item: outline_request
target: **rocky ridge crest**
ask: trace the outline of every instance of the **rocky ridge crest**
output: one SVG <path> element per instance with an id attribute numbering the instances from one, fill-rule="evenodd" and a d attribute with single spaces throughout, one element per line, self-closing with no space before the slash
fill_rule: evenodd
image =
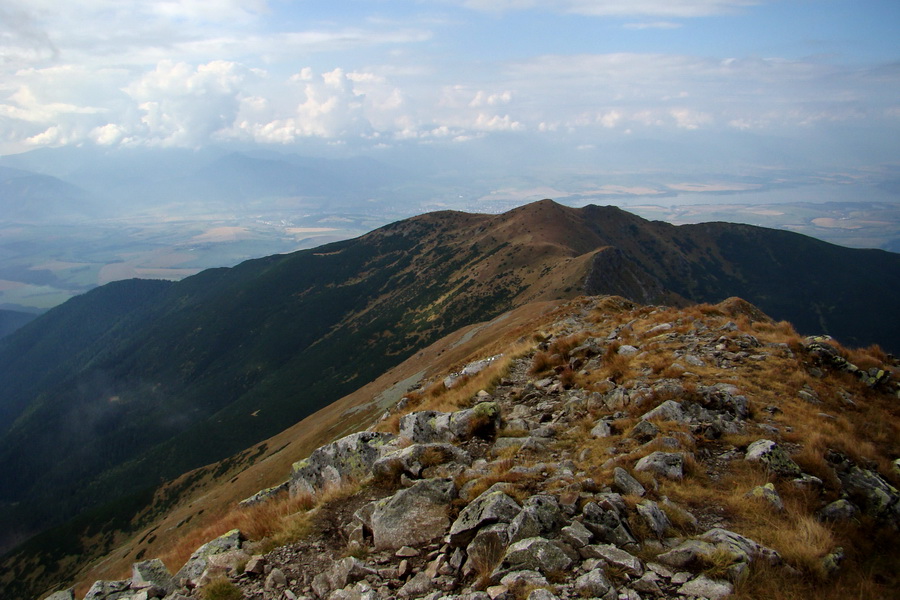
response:
<path id="1" fill-rule="evenodd" d="M 858 547 L 844 549 L 841 535 L 849 529 L 896 540 L 900 519 L 900 446 L 881 435 L 844 445 L 832 442 L 853 423 L 847 414 L 890 415 L 889 431 L 896 431 L 897 364 L 857 365 L 829 338 L 792 338 L 787 325 L 774 323 L 753 307 L 737 299 L 691 311 L 637 306 L 614 296 L 577 299 L 559 311 L 559 319 L 513 354 L 474 361 L 445 378 L 420 384 L 368 431 L 351 434 L 317 450 L 295 465 L 287 482 L 244 501 L 242 511 L 304 495 L 315 500 L 342 489 L 339 499 L 309 510 L 309 529 L 301 540 L 264 552 L 262 544 L 233 530 L 198 549 L 174 576 L 157 559 L 134 564 L 131 579 L 94 583 L 84 600 L 212 599 L 214 586 L 229 590 L 233 598 L 360 600 L 410 598 L 483 600 L 577 598 L 722 598 L 752 590 L 762 575 L 814 586 L 839 576 L 843 559 L 866 562 Z M 428 408 L 464 389 L 458 410 Z M 786 541 L 801 535 L 800 522 L 822 539 Z M 49 596 L 53 600 L 74 600 L 71 590 Z"/>

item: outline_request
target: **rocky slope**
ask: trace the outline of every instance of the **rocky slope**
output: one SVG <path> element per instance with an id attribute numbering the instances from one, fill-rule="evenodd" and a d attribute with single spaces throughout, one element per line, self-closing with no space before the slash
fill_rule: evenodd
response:
<path id="1" fill-rule="evenodd" d="M 636 305 L 617 297 L 590 297 L 563 303 L 535 320 L 534 329 L 520 328 L 498 353 L 473 352 L 455 371 L 419 380 L 369 428 L 321 446 L 295 465 L 284 484 L 258 493 L 234 508 L 246 527 L 222 533 L 175 565 L 147 559 L 134 564 L 129 578 L 62 592 L 50 598 L 97 600 L 166 598 L 351 599 L 412 598 L 490 600 L 513 598 L 715 598 L 890 597 L 896 590 L 900 557 L 877 550 L 897 543 L 900 520 L 900 385 L 900 364 L 876 349 L 849 351 L 827 337 L 800 338 L 787 323 L 776 323 L 742 299 L 680 309 Z"/>

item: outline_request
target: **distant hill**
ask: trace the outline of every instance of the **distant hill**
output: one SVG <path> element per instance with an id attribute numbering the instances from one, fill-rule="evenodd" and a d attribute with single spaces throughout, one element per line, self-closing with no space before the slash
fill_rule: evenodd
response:
<path id="1" fill-rule="evenodd" d="M 0 309 L 0 338 L 4 337 L 33 320 L 37 316 L 34 314 Z"/>
<path id="2" fill-rule="evenodd" d="M 230 269 L 212 269 L 176 283 L 132 280 L 104 286 L 59 306 L 0 342 L 0 459 L 6 470 L 0 484 L 0 530 L 8 531 L 7 548 L 38 530 L 125 495 L 151 490 L 163 480 L 232 454 L 274 434 L 372 380 L 442 335 L 529 302 L 594 294 L 620 294 L 645 303 L 715 302 L 739 294 L 778 319 L 792 320 L 802 332 L 831 334 L 851 345 L 878 343 L 894 351 L 900 337 L 896 289 L 900 289 L 900 256 L 886 252 L 845 249 L 789 232 L 723 223 L 682 226 L 647 221 L 613 207 L 566 208 L 547 199 L 497 216 L 441 211 L 397 222 L 358 238 L 305 251 L 248 261 Z"/>
<path id="3" fill-rule="evenodd" d="M 90 196 L 85 190 L 52 176 L 0 166 L 0 213 L 5 220 L 35 220 L 40 221 L 67 218 L 84 218 L 92 215 L 96 209 Z"/>

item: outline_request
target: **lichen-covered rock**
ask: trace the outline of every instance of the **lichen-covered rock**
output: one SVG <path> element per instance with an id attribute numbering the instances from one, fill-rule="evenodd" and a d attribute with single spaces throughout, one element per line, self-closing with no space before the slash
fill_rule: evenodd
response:
<path id="1" fill-rule="evenodd" d="M 670 479 L 683 479 L 684 454 L 679 452 L 672 453 L 657 451 L 644 457 L 637 462 L 635 466 L 635 471 L 645 471 L 660 475 Z"/>
<path id="2" fill-rule="evenodd" d="M 107 581 L 101 580 L 95 582 L 91 587 L 85 596 L 83 600 L 117 600 L 126 598 L 131 595 L 130 580 L 112 581 Z"/>
<path id="3" fill-rule="evenodd" d="M 855 520 L 859 515 L 860 511 L 856 506 L 846 499 L 839 499 L 830 503 L 821 509 L 817 514 L 818 519 L 825 521 L 829 521 L 838 522 Z"/>
<path id="4" fill-rule="evenodd" d="M 582 548 L 590 543 L 593 536 L 590 530 L 585 527 L 580 521 L 574 521 L 569 525 L 560 529 L 560 539 L 571 546 L 576 549 Z"/>
<path id="5" fill-rule="evenodd" d="M 419 481 L 412 486 L 397 492 L 392 496 L 376 502 L 371 519 L 371 527 L 376 549 L 396 549 L 406 546 L 415 546 L 442 537 L 450 525 L 448 513 L 451 501 L 456 497 L 456 487 L 452 479 L 430 479 Z"/>
<path id="6" fill-rule="evenodd" d="M 745 459 L 751 462 L 758 462 L 762 464 L 771 472 L 784 477 L 797 477 L 801 475 L 802 470 L 779 445 L 770 440 L 764 439 L 760 439 L 749 445 L 746 452 Z"/>
<path id="7" fill-rule="evenodd" d="M 613 475 L 613 488 L 625 495 L 635 495 L 643 497 L 646 493 L 645 487 L 624 469 L 620 467 L 615 467 Z"/>
<path id="8" fill-rule="evenodd" d="M 846 492 L 865 513 L 871 516 L 900 525 L 900 491 L 885 480 L 875 471 L 860 468 L 855 465 L 838 471 L 838 476 Z"/>
<path id="9" fill-rule="evenodd" d="M 758 499 L 768 503 L 773 508 L 778 511 L 784 511 L 784 504 L 774 485 L 770 482 L 762 486 L 757 486 L 751 490 L 746 495 L 746 497 Z"/>
<path id="10" fill-rule="evenodd" d="M 644 568 L 640 560 L 636 557 L 612 544 L 603 544 L 599 545 L 586 546 L 582 555 L 591 558 L 600 558 L 610 565 L 618 568 L 631 575 L 639 577 L 643 574 Z"/>
<path id="11" fill-rule="evenodd" d="M 239 502 L 239 507 L 246 508 L 265 502 L 284 492 L 288 491 L 290 487 L 290 481 L 286 481 L 278 485 L 264 489 Z"/>
<path id="12" fill-rule="evenodd" d="M 574 584 L 575 590 L 580 596 L 588 598 L 598 598 L 603 596 L 609 592 L 612 586 L 602 569 L 597 568 L 587 572 L 576 579 Z"/>
<path id="13" fill-rule="evenodd" d="M 354 557 L 347 557 L 340 560 L 334 561 L 329 568 L 313 577 L 312 590 L 321 598 L 327 598 L 331 591 L 341 589 L 352 583 L 363 580 L 368 576 L 376 574 L 375 570 L 368 567 L 361 561 Z"/>
<path id="14" fill-rule="evenodd" d="M 657 556 L 656 560 L 664 565 L 678 569 L 682 569 L 698 563 L 701 560 L 706 557 L 711 556 L 715 549 L 713 544 L 700 540 L 690 539 L 682 542 L 674 548 L 664 553 Z"/>
<path id="15" fill-rule="evenodd" d="M 700 540 L 713 544 L 717 549 L 727 551 L 739 561 L 749 563 L 755 560 L 762 560 L 773 566 L 781 565 L 782 559 L 778 552 L 737 533 L 720 528 L 714 528 L 699 536 Z"/>
<path id="16" fill-rule="evenodd" d="M 500 406 L 494 402 L 482 402 L 469 409 L 448 413 L 433 411 L 421 411 L 408 414 L 400 418 L 399 435 L 415 443 L 450 442 L 461 442 L 476 436 L 489 438 L 494 436 L 500 424 Z"/>
<path id="17" fill-rule="evenodd" d="M 291 495 L 302 493 L 314 494 L 329 485 L 338 485 L 352 479 L 361 479 L 370 475 L 373 464 L 381 456 L 380 448 L 395 437 L 391 434 L 365 431 L 347 436 L 317 449 L 311 453 L 309 457 L 293 465 L 290 482 Z"/>
<path id="18" fill-rule="evenodd" d="M 709 600 L 719 600 L 728 596 L 733 592 L 733 586 L 726 581 L 708 579 L 705 575 L 701 575 L 696 578 L 684 584 L 678 589 L 678 593 L 684 596 L 706 598 Z"/>
<path id="19" fill-rule="evenodd" d="M 509 527 L 510 543 L 531 537 L 544 536 L 558 531 L 564 525 L 564 521 L 559 503 L 555 497 L 550 495 L 536 495 L 527 499 L 522 510 L 511 522 Z"/>
<path id="20" fill-rule="evenodd" d="M 472 460 L 468 453 L 453 444 L 445 443 L 428 443 L 424 444 L 414 444 L 387 454 L 373 462 L 372 471 L 374 475 L 392 479 L 399 478 L 400 474 L 415 478 L 422 477 L 422 471 L 431 466 L 450 463 L 456 463 L 462 465 L 470 465 Z"/>
<path id="21" fill-rule="evenodd" d="M 478 529 L 484 526 L 499 522 L 510 523 L 521 510 L 521 506 L 503 491 L 501 486 L 495 484 L 472 501 L 462 510 L 450 530 L 450 545 L 455 546 L 463 546 L 468 544 L 474 537 Z"/>
<path id="22" fill-rule="evenodd" d="M 55 592 L 46 597 L 44 600 L 75 600 L 74 588 L 70 588 L 68 589 Z"/>
<path id="23" fill-rule="evenodd" d="M 542 537 L 533 537 L 516 542 L 508 548 L 501 564 L 501 570 L 531 570 L 538 571 L 544 574 L 562 571 L 571 566 L 572 560 L 556 544 Z"/>
<path id="24" fill-rule="evenodd" d="M 635 507 L 639 515 L 657 538 L 661 538 L 665 536 L 666 532 L 671 526 L 668 516 L 660 509 L 656 502 L 649 500 L 644 500 Z"/>
<path id="25" fill-rule="evenodd" d="M 210 557 L 217 554 L 221 554 L 235 549 L 239 549 L 242 540 L 242 536 L 239 530 L 235 529 L 203 545 L 194 552 L 185 564 L 178 572 L 175 576 L 177 582 L 183 579 L 194 581 L 198 579 L 208 567 Z"/>
<path id="26" fill-rule="evenodd" d="M 152 584 L 164 590 L 167 594 L 172 592 L 178 587 L 175 578 L 161 560 L 157 558 L 136 563 L 132 565 L 132 584 Z"/>
<path id="27" fill-rule="evenodd" d="M 590 530 L 599 541 L 611 543 L 624 548 L 629 548 L 637 545 L 637 541 L 627 524 L 627 520 L 622 519 L 623 510 L 619 508 L 613 497 L 618 495 L 610 495 L 604 502 L 605 508 L 597 502 L 590 502 L 583 507 L 583 525 Z"/>
<path id="28" fill-rule="evenodd" d="M 673 400 L 667 400 L 648 412 L 641 416 L 641 420 L 657 420 L 682 422 L 687 420 L 687 416 L 684 412 L 680 403 Z"/>

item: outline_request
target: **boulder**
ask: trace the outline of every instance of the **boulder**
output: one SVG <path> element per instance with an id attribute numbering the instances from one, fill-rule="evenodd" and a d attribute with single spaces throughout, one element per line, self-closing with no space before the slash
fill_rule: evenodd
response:
<path id="1" fill-rule="evenodd" d="M 696 564 L 704 558 L 712 555 L 716 548 L 713 544 L 700 540 L 690 539 L 684 541 L 674 548 L 664 553 L 657 556 L 656 560 L 664 565 L 678 569 L 682 569 Z"/>
<path id="2" fill-rule="evenodd" d="M 441 464 L 454 463 L 462 465 L 470 465 L 472 461 L 468 453 L 456 446 L 448 443 L 428 443 L 426 444 L 414 444 L 381 457 L 373 463 L 372 469 L 373 475 L 394 479 L 404 474 L 413 478 L 418 478 L 422 476 L 422 471 L 428 467 Z"/>
<path id="3" fill-rule="evenodd" d="M 560 529 L 560 539 L 571 546 L 576 549 L 581 548 L 589 544 L 593 535 L 580 521 L 574 521 L 569 525 Z"/>
<path id="4" fill-rule="evenodd" d="M 504 492 L 502 484 L 495 484 L 472 501 L 462 510 L 450 530 L 450 545 L 455 546 L 463 546 L 468 544 L 474 537 L 478 529 L 484 526 L 499 522 L 510 523 L 521 510 L 521 506 Z"/>
<path id="5" fill-rule="evenodd" d="M 747 493 L 745 497 L 754 498 L 764 501 L 777 511 L 783 511 L 785 506 L 773 483 L 768 483 L 763 486 L 757 486 Z"/>
<path id="6" fill-rule="evenodd" d="M 641 420 L 635 425 L 629 433 L 629 437 L 637 440 L 641 442 L 646 442 L 652 440 L 660 433 L 660 429 L 652 422 L 645 420 Z"/>
<path id="7" fill-rule="evenodd" d="M 640 459 L 635 466 L 635 471 L 645 471 L 660 475 L 670 479 L 683 479 L 684 454 L 679 452 L 672 453 L 656 451 Z"/>
<path id="8" fill-rule="evenodd" d="M 433 589 L 434 585 L 431 577 L 423 571 L 413 577 L 403 585 L 397 593 L 398 597 L 403 598 L 420 598 L 424 596 Z"/>
<path id="9" fill-rule="evenodd" d="M 855 465 L 838 471 L 838 476 L 846 492 L 854 502 L 865 513 L 876 518 L 900 524 L 900 491 L 874 471 L 860 468 Z"/>
<path id="10" fill-rule="evenodd" d="M 728 596 L 733 592 L 733 586 L 726 581 L 708 579 L 705 575 L 701 575 L 696 578 L 684 584 L 678 589 L 678 593 L 684 596 L 705 598 L 709 600 L 719 600 Z"/>
<path id="11" fill-rule="evenodd" d="M 621 547 L 629 547 L 638 544 L 626 521 L 619 516 L 624 513 L 616 507 L 614 502 L 606 501 L 607 509 L 596 502 L 590 502 L 583 507 L 583 525 L 594 534 L 598 540 L 614 544 Z"/>
<path id="12" fill-rule="evenodd" d="M 581 597 L 590 598 L 600 598 L 607 594 L 613 587 L 602 569 L 596 568 L 580 576 L 576 579 L 574 584 L 575 590 Z"/>
<path id="13" fill-rule="evenodd" d="M 290 481 L 286 481 L 278 485 L 264 489 L 245 499 L 239 502 L 239 507 L 246 508 L 262 503 L 271 499 L 284 492 L 288 491 L 290 487 Z"/>
<path id="14" fill-rule="evenodd" d="M 467 573 L 476 572 L 490 572 L 494 570 L 502 559 L 509 544 L 509 538 L 508 525 L 504 523 L 498 523 L 480 528 L 466 548 L 466 553 L 468 560 L 463 570 Z"/>
<path id="15" fill-rule="evenodd" d="M 161 560 L 157 558 L 136 563 L 132 565 L 132 584 L 147 584 L 154 585 L 162 589 L 168 594 L 174 591 L 178 586 L 174 577 Z"/>
<path id="16" fill-rule="evenodd" d="M 314 494 L 329 485 L 339 485 L 352 479 L 360 479 L 369 476 L 373 465 L 380 456 L 380 448 L 394 438 L 393 434 L 365 431 L 350 435 L 314 450 L 309 457 L 293 465 L 290 481 L 290 490 L 292 495 L 303 493 Z"/>
<path id="17" fill-rule="evenodd" d="M 564 521 L 559 503 L 555 497 L 550 495 L 536 495 L 527 499 L 521 511 L 511 522 L 509 528 L 510 543 L 531 537 L 543 536 L 557 532 L 563 526 Z"/>
<path id="18" fill-rule="evenodd" d="M 352 583 L 363 580 L 370 575 L 375 575 L 376 571 L 368 567 L 361 561 L 354 557 L 347 557 L 340 560 L 334 561 L 329 568 L 313 577 L 312 590 L 321 598 L 327 598 L 332 591 L 341 589 Z"/>
<path id="19" fill-rule="evenodd" d="M 604 438 L 609 437 L 613 435 L 613 431 L 611 426 L 609 422 L 604 420 L 599 420 L 592 429 L 590 433 L 592 437 L 599 438 Z"/>
<path id="20" fill-rule="evenodd" d="M 175 576 L 176 582 L 184 579 L 195 581 L 202 575 L 209 565 L 210 557 L 230 551 L 235 549 L 239 549 L 242 539 L 242 535 L 239 530 L 235 529 L 203 545 L 195 551 Z"/>
<path id="21" fill-rule="evenodd" d="M 83 600 L 115 600 L 129 598 L 132 593 L 130 580 L 112 581 L 107 581 L 101 580 L 95 582 L 91 587 L 85 596 Z"/>
<path id="22" fill-rule="evenodd" d="M 684 422 L 688 420 L 684 412 L 680 403 L 673 400 L 667 400 L 648 412 L 641 416 L 641 420 L 654 420 Z"/>
<path id="23" fill-rule="evenodd" d="M 44 600 L 75 600 L 74 588 L 70 588 L 68 589 L 55 592 L 46 597 Z"/>
<path id="24" fill-rule="evenodd" d="M 762 545 L 742 535 L 720 528 L 714 528 L 699 536 L 700 540 L 712 544 L 718 549 L 727 551 L 739 561 L 749 563 L 755 560 L 763 560 L 772 566 L 779 566 L 782 562 L 781 557 L 777 551 Z"/>
<path id="25" fill-rule="evenodd" d="M 818 519 L 824 521 L 830 521 L 837 522 L 854 520 L 859 516 L 860 512 L 856 506 L 846 499 L 839 499 L 830 503 L 821 509 L 817 514 Z"/>
<path id="26" fill-rule="evenodd" d="M 624 469 L 620 467 L 615 467 L 613 475 L 613 488 L 625 495 L 635 495 L 643 497 L 646 493 L 645 487 Z"/>
<path id="27" fill-rule="evenodd" d="M 644 568 L 640 560 L 634 556 L 612 544 L 603 544 L 599 545 L 586 546 L 582 555 L 588 558 L 600 558 L 608 564 L 616 567 L 634 576 L 639 577 L 643 574 Z"/>
<path id="28" fill-rule="evenodd" d="M 801 475 L 802 471 L 799 467 L 778 444 L 770 440 L 764 439 L 760 439 L 749 445 L 746 452 L 745 459 L 751 462 L 757 462 L 762 464 L 771 472 L 784 477 L 797 477 Z"/>
<path id="29" fill-rule="evenodd" d="M 502 570 L 527 570 L 538 571 L 544 574 L 563 571 L 571 566 L 572 560 L 554 543 L 542 537 L 533 537 L 516 542 L 509 546 L 501 564 Z"/>
<path id="30" fill-rule="evenodd" d="M 530 591 L 528 596 L 527 596 L 526 600 L 559 600 L 558 596 L 557 596 L 551 591 L 545 588 L 537 588 Z"/>
<path id="31" fill-rule="evenodd" d="M 500 424 L 500 406 L 494 402 L 482 402 L 470 409 L 447 413 L 432 411 L 419 411 L 403 416 L 400 421 L 399 435 L 415 443 L 448 442 L 462 442 L 476 436 L 488 438 L 494 436 Z"/>
<path id="32" fill-rule="evenodd" d="M 397 492 L 392 496 L 376 503 L 371 519 L 371 527 L 376 549 L 396 549 L 406 546 L 415 546 L 443 536 L 450 524 L 448 513 L 451 501 L 456 498 L 456 487 L 452 479 L 430 479 L 418 481 L 412 486 Z"/>
<path id="33" fill-rule="evenodd" d="M 663 538 L 671 525 L 667 515 L 660 509 L 656 502 L 648 500 L 644 500 L 636 506 L 637 512 L 657 538 Z"/>

